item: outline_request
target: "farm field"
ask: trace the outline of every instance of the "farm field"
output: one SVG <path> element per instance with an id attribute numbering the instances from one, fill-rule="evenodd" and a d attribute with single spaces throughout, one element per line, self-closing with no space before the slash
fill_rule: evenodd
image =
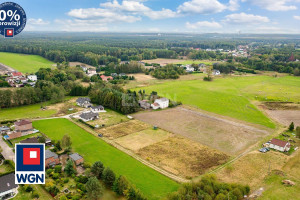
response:
<path id="1" fill-rule="evenodd" d="M 190 105 L 211 112 L 227 116 L 248 122 L 263 125 L 270 128 L 275 128 L 275 124 L 259 110 L 256 106 L 251 103 L 255 100 L 264 101 L 268 101 L 268 100 L 300 102 L 300 92 L 296 92 L 300 90 L 300 79 L 297 77 L 288 76 L 275 78 L 268 76 L 245 76 L 241 77 L 220 77 L 211 82 L 207 82 L 200 80 L 174 81 L 167 81 L 160 84 L 153 85 L 146 87 L 139 87 L 135 89 L 136 91 L 145 89 L 147 94 L 153 91 L 157 91 L 159 95 L 169 98 L 173 100 L 180 101 L 184 104 Z"/>
<path id="2" fill-rule="evenodd" d="M 41 110 L 41 104 L 35 104 L 33 105 L 29 105 L 17 107 L 0 109 L 0 121 L 13 120 L 21 119 L 26 118 L 40 118 L 49 117 L 57 113 L 57 110 L 53 109 L 45 110 Z"/>
<path id="3" fill-rule="evenodd" d="M 221 152 L 202 145 L 201 144 L 182 137 L 172 136 L 167 139 L 162 141 L 145 147 L 138 150 L 137 154 L 143 158 L 148 160 L 161 168 L 166 170 L 176 175 L 180 176 L 184 178 L 192 178 L 200 175 L 220 165 L 225 163 L 229 158 L 229 156 Z"/>
<path id="4" fill-rule="evenodd" d="M 203 63 L 207 65 L 212 65 L 213 62 L 208 60 L 196 60 L 186 59 L 188 60 L 180 59 L 169 59 L 157 58 L 159 59 L 146 60 L 142 60 L 142 62 L 149 63 L 149 64 L 154 63 L 161 64 L 159 65 L 164 66 L 168 64 L 191 64 L 193 63 L 198 64 Z"/>
<path id="5" fill-rule="evenodd" d="M 98 129 L 97 132 L 103 134 L 104 137 L 108 137 L 110 139 L 114 139 L 131 134 L 136 132 L 141 131 L 150 127 L 149 125 L 137 120 L 132 120 L 112 126 L 106 128 Z"/>
<path id="6" fill-rule="evenodd" d="M 40 56 L 34 55 L 18 54 L 14 53 L 0 52 L 0 63 L 2 63 L 18 71 L 25 73 L 35 73 L 40 68 L 52 68 L 54 63 Z"/>
<path id="7" fill-rule="evenodd" d="M 242 124 L 240 124 L 220 118 L 209 116 L 200 112 L 180 107 L 152 112 L 142 112 L 133 115 L 135 118 L 150 124 L 155 125 L 176 134 L 210 147 L 231 155 L 237 155 L 241 153 L 261 139 L 269 134 L 267 130 L 262 130 Z"/>
<path id="8" fill-rule="evenodd" d="M 33 121 L 33 126 L 38 129 L 52 139 L 57 140 L 61 139 L 64 134 L 69 134 L 72 139 L 72 149 L 82 155 L 87 162 L 92 163 L 99 160 L 103 162 L 105 166 L 109 166 L 117 175 L 123 175 L 127 177 L 129 181 L 136 185 L 148 199 L 160 199 L 164 197 L 169 193 L 174 191 L 178 188 L 178 184 L 170 179 L 164 176 L 152 169 L 142 164 L 138 161 L 108 144 L 99 138 L 96 137 L 82 129 L 66 119 L 53 119 L 49 120 Z"/>

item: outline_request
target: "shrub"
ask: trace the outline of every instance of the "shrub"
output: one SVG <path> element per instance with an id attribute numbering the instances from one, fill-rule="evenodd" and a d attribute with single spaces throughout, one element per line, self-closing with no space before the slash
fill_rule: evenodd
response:
<path id="1" fill-rule="evenodd" d="M 294 129 L 294 123 L 292 122 L 289 126 L 289 131 L 293 131 Z"/>
<path id="2" fill-rule="evenodd" d="M 125 191 L 129 188 L 129 183 L 127 179 L 123 176 L 119 176 L 118 179 L 116 179 L 113 186 L 113 190 L 116 194 L 121 195 L 125 195 Z"/>
<path id="3" fill-rule="evenodd" d="M 38 199 L 39 198 L 39 194 L 35 191 L 33 191 L 31 197 L 33 199 Z"/>
<path id="4" fill-rule="evenodd" d="M 98 178 L 100 178 L 102 175 L 104 168 L 103 163 L 100 161 L 98 161 L 94 163 L 91 168 L 91 172 L 94 173 L 92 174 Z"/>
<path id="5" fill-rule="evenodd" d="M 107 167 L 108 168 L 105 168 L 103 172 L 102 177 L 103 180 L 106 185 L 112 187 L 115 180 L 115 174 L 111 169 Z"/>
<path id="6" fill-rule="evenodd" d="M 61 173 L 62 169 L 62 166 L 60 165 L 56 165 L 54 168 L 54 172 L 57 173 Z"/>
<path id="7" fill-rule="evenodd" d="M 28 192 L 34 191 L 33 190 L 33 189 L 30 185 L 26 185 L 25 187 L 25 191 Z"/>

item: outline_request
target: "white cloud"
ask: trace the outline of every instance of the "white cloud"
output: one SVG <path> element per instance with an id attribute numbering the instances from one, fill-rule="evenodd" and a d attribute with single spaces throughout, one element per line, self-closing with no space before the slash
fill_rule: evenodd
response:
<path id="1" fill-rule="evenodd" d="M 174 18 L 179 16 L 178 13 L 175 12 L 169 9 L 164 9 L 164 8 L 160 11 L 153 11 L 145 12 L 144 15 L 152 19 L 159 19 L 170 18 Z"/>
<path id="2" fill-rule="evenodd" d="M 238 10 L 240 6 L 239 5 L 239 0 L 231 0 L 229 1 L 228 10 L 233 11 L 234 11 Z"/>
<path id="3" fill-rule="evenodd" d="M 216 13 L 224 11 L 227 7 L 223 4 L 221 3 L 217 0 L 191 0 L 186 2 L 185 2 L 181 5 L 178 8 L 178 12 L 186 14 L 192 13 L 195 14 L 209 14 Z"/>
<path id="4" fill-rule="evenodd" d="M 31 18 L 29 19 L 28 20 L 28 24 L 33 25 L 46 25 L 50 23 L 49 21 L 44 21 L 43 19 L 39 18 L 37 19 Z"/>
<path id="5" fill-rule="evenodd" d="M 109 30 L 106 25 L 102 20 L 83 20 L 79 19 L 71 20 L 63 20 L 57 19 L 56 18 L 55 23 L 58 27 L 57 27 L 60 31 L 79 32 L 100 32 L 107 31 Z"/>
<path id="6" fill-rule="evenodd" d="M 299 0 L 241 0 L 244 2 L 249 2 L 262 8 L 272 11 L 284 11 L 295 10 L 298 8 L 294 5 L 290 4 L 291 3 L 299 2 Z"/>
<path id="7" fill-rule="evenodd" d="M 222 27 L 222 25 L 217 22 L 213 21 L 214 22 L 204 21 L 198 21 L 200 22 L 192 23 L 188 22 L 186 23 L 186 27 L 189 29 L 193 29 L 206 28 L 210 28 L 217 29 Z"/>
<path id="8" fill-rule="evenodd" d="M 247 14 L 242 12 L 242 13 L 231 14 L 226 16 L 225 15 L 225 20 L 223 20 L 224 22 L 232 24 L 240 24 L 251 25 L 256 24 L 265 23 L 270 21 L 268 17 L 256 15 L 251 14 Z"/>
<path id="9" fill-rule="evenodd" d="M 299 20 L 300 20 L 300 16 L 294 16 L 294 19 Z"/>

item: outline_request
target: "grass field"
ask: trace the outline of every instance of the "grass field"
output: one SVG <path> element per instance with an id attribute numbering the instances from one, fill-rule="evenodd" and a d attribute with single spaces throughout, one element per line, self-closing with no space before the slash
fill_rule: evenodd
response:
<path id="1" fill-rule="evenodd" d="M 51 120 L 42 120 L 33 122 L 34 127 L 38 129 L 52 139 L 57 140 L 61 139 L 64 134 L 69 134 L 72 139 L 72 149 L 82 155 L 87 162 L 92 163 L 99 160 L 103 162 L 105 166 L 109 166 L 113 171 L 119 175 L 123 175 L 127 177 L 129 181 L 136 185 L 148 199 L 160 199 L 166 196 L 169 192 L 173 192 L 178 188 L 178 184 L 170 179 L 164 176 L 152 169 L 142 164 L 138 161 L 128 155 L 109 145 L 99 138 L 97 138 L 74 124 L 66 119 L 53 119 Z"/>
<path id="2" fill-rule="evenodd" d="M 88 123 L 95 126 L 96 125 L 100 125 L 104 124 L 106 127 L 109 126 L 119 123 L 128 121 L 129 120 L 126 116 L 112 110 L 105 108 L 105 111 L 107 112 L 99 113 L 99 119 L 97 119 L 92 121 L 86 122 Z"/>
<path id="3" fill-rule="evenodd" d="M 51 68 L 54 63 L 40 56 L 34 55 L 18 54 L 14 53 L 0 52 L 0 63 L 2 63 L 18 71 L 25 73 L 35 73 L 40 68 Z"/>
<path id="4" fill-rule="evenodd" d="M 33 104 L 35 105 L 30 105 L 17 107 L 11 108 L 0 109 L 0 121 L 10 120 L 14 120 L 26 118 L 36 118 L 49 117 L 56 113 L 58 111 L 56 110 L 44 110 L 44 111 L 39 108 L 41 108 L 41 104 Z"/>
<path id="5" fill-rule="evenodd" d="M 173 100 L 180 101 L 184 104 L 195 106 L 201 109 L 241 120 L 266 126 L 271 128 L 275 128 L 274 123 L 269 119 L 259 110 L 251 102 L 255 100 L 271 100 L 300 102 L 300 78 L 289 76 L 276 78 L 268 76 L 244 76 L 242 77 L 220 77 L 211 82 L 206 82 L 201 80 L 173 81 L 167 81 L 160 84 L 153 85 L 146 87 L 139 87 L 134 90 L 146 89 L 146 93 L 150 93 L 153 91 L 157 91 L 159 95 L 169 98 Z"/>

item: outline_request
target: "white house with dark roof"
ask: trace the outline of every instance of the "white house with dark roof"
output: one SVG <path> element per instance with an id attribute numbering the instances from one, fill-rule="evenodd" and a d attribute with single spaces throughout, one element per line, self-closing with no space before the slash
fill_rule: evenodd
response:
<path id="1" fill-rule="evenodd" d="M 13 197 L 17 194 L 18 190 L 18 186 L 19 185 L 15 184 L 15 175 L 16 174 L 12 173 L 0 177 L 0 199 L 7 199 Z"/>
<path id="2" fill-rule="evenodd" d="M 81 107 L 87 108 L 92 106 L 90 98 L 86 97 L 81 97 L 76 100 L 76 104 Z"/>
<path id="3" fill-rule="evenodd" d="M 91 112 L 92 111 L 88 112 L 84 112 L 81 114 L 79 116 L 81 120 L 85 121 L 85 122 L 94 120 L 99 118 L 99 114 L 97 113 Z"/>
<path id="4" fill-rule="evenodd" d="M 93 113 L 106 112 L 104 109 L 105 108 L 101 105 L 96 105 L 98 106 L 91 106 L 90 108 Z"/>

